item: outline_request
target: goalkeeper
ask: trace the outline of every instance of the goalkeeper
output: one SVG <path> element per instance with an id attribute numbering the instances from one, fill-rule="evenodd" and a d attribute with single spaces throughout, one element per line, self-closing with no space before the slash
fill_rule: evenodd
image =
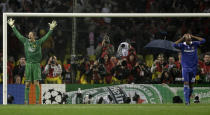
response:
<path id="1" fill-rule="evenodd" d="M 52 21 L 52 23 L 49 23 L 49 28 L 50 26 L 49 32 L 44 36 L 41 39 L 37 40 L 34 38 L 36 37 L 34 32 L 29 32 L 28 37 L 28 38 L 25 37 L 20 34 L 16 28 L 14 24 L 15 20 L 14 21 L 11 17 L 8 21 L 8 23 L 11 27 L 17 38 L 23 43 L 24 47 L 25 54 L 26 60 L 25 74 L 26 78 L 25 83 L 25 104 L 29 104 L 29 93 L 30 83 L 33 82 L 34 82 L 36 91 L 36 104 L 39 104 L 39 97 L 40 93 L 39 80 L 41 80 L 41 73 L 40 62 L 42 58 L 41 46 L 47 39 L 52 33 L 53 30 L 57 25 L 56 21 Z"/>

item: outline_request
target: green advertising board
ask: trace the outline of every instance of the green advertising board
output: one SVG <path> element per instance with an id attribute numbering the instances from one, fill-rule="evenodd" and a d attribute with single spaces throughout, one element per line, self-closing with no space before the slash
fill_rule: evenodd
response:
<path id="1" fill-rule="evenodd" d="M 68 96 L 67 103 L 70 104 L 80 104 L 84 103 L 93 104 L 120 104 L 124 103 L 137 104 L 144 104 L 148 103 L 152 104 L 173 103 L 173 97 L 176 96 L 180 96 L 183 101 L 183 88 L 181 87 L 171 87 L 167 85 L 159 84 L 123 84 L 121 85 L 66 85 L 66 93 Z M 210 87 L 195 87 L 193 95 L 195 96 L 199 96 L 200 98 L 200 102 L 203 103 L 210 103 Z M 78 88 L 82 89 L 80 90 L 82 91 L 77 91 Z M 192 103 L 194 99 L 192 98 Z"/>

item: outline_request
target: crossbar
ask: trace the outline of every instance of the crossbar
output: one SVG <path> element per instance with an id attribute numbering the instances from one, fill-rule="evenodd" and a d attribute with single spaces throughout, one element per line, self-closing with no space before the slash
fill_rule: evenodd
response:
<path id="1" fill-rule="evenodd" d="M 3 13 L 5 14 L 9 17 L 124 17 L 122 18 L 131 17 L 150 17 L 148 18 L 155 17 L 210 17 L 210 13 Z"/>

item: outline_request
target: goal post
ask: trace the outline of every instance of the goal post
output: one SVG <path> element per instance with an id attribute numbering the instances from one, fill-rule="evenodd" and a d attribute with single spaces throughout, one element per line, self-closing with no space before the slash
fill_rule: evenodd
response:
<path id="1" fill-rule="evenodd" d="M 7 18 L 10 17 L 118 17 L 125 18 L 129 17 L 138 18 L 155 18 L 168 17 L 181 18 L 204 17 L 210 17 L 210 13 L 3 13 L 3 104 L 6 105 L 7 103 Z"/>
<path id="2" fill-rule="evenodd" d="M 3 103 L 4 105 L 7 104 L 7 14 L 5 13 L 3 13 Z"/>

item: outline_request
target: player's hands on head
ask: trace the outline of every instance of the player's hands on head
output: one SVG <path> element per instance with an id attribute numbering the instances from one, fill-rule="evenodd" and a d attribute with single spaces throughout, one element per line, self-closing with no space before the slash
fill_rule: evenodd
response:
<path id="1" fill-rule="evenodd" d="M 187 34 L 184 34 L 183 36 L 184 40 L 187 36 Z"/>
<path id="2" fill-rule="evenodd" d="M 191 38 L 192 38 L 192 35 L 188 33 L 188 37 Z"/>
<path id="3" fill-rule="evenodd" d="M 192 38 L 192 35 L 188 33 L 186 34 L 184 34 L 183 38 L 186 38 L 184 39 L 188 38 Z"/>
<path id="4" fill-rule="evenodd" d="M 190 38 L 190 34 L 188 33 L 187 33 L 184 35 L 188 38 Z"/>
<path id="5" fill-rule="evenodd" d="M 13 29 L 14 25 L 15 19 L 14 21 L 11 17 L 8 21 L 8 23 Z"/>
<path id="6" fill-rule="evenodd" d="M 57 22 L 54 20 L 50 23 L 48 23 L 50 27 L 50 30 L 52 30 L 57 26 Z"/>

